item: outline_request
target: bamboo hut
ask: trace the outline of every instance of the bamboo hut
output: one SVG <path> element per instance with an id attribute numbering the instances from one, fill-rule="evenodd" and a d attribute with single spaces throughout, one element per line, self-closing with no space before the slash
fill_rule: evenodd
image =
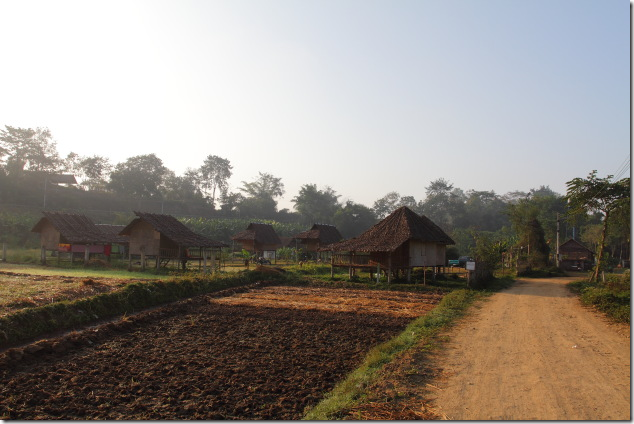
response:
<path id="1" fill-rule="evenodd" d="M 369 270 L 371 276 L 376 269 L 377 279 L 381 271 L 386 272 L 389 283 L 392 275 L 398 276 L 399 272 L 406 272 L 408 282 L 411 280 L 411 272 L 413 268 L 418 267 L 424 268 L 431 267 L 435 271 L 446 264 L 446 245 L 456 244 L 444 231 L 427 217 L 418 215 L 406 207 L 401 207 L 359 236 L 351 239 L 332 244 L 321 249 L 332 252 L 331 261 L 332 267 L 347 267 L 351 277 L 359 269 Z"/>
<path id="2" fill-rule="evenodd" d="M 250 223 L 247 229 L 231 237 L 234 242 L 238 242 L 241 248 L 254 255 L 270 260 L 276 260 L 276 250 L 283 246 L 281 239 L 270 224 L 254 223 Z"/>
<path id="3" fill-rule="evenodd" d="M 83 255 L 85 264 L 89 261 L 91 255 L 101 254 L 109 258 L 114 245 L 125 245 L 127 240 L 102 227 L 96 224 L 84 215 L 58 212 L 50 212 L 44 211 L 43 216 L 30 231 L 40 233 L 41 261 L 46 264 L 46 251 L 56 252 L 59 261 L 63 253 L 70 253 L 71 262 L 75 255 Z"/>
<path id="4" fill-rule="evenodd" d="M 307 256 L 313 259 L 321 259 L 322 252 L 319 249 L 325 246 L 341 241 L 343 238 L 335 226 L 322 224 L 314 224 L 311 229 L 295 235 L 293 239 L 297 241 L 294 247 L 303 249 Z"/>
<path id="5" fill-rule="evenodd" d="M 144 268 L 146 260 L 154 258 L 157 269 L 168 264 L 172 260 L 178 261 L 178 267 L 186 268 L 188 261 L 197 260 L 200 266 L 202 260 L 206 271 L 207 265 L 207 260 L 212 259 L 212 268 L 222 247 L 229 247 L 224 243 L 213 240 L 193 232 L 182 223 L 172 216 L 152 213 L 136 212 L 137 217 L 118 234 L 129 237 L 129 253 L 130 267 L 134 257 L 140 257 L 142 267 Z"/>

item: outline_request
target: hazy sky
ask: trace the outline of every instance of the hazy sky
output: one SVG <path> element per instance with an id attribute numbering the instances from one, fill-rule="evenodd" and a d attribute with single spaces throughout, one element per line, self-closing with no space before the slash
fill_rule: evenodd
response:
<path id="1" fill-rule="evenodd" d="M 566 181 L 597 169 L 600 177 L 615 173 L 629 158 L 631 142 L 630 2 L 625 0 L 317 0 L 128 0 L 122 1 L 0 0 L 0 126 L 49 127 L 63 157 L 72 151 L 84 156 L 103 155 L 115 164 L 135 155 L 154 153 L 177 174 L 200 166 L 207 154 L 227 158 L 235 168 L 230 187 L 236 192 L 242 181 L 253 181 L 261 171 L 281 178 L 287 191 L 279 207 L 290 207 L 302 184 L 330 186 L 345 200 L 371 205 L 391 190 L 423 200 L 428 182 L 442 177 L 464 190 L 493 190 L 499 194 L 547 185 L 564 195 Z"/>

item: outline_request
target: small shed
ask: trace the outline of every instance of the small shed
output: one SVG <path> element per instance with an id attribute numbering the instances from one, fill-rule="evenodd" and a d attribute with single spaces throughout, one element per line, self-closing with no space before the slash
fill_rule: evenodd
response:
<path id="1" fill-rule="evenodd" d="M 84 215 L 59 212 L 52 212 L 44 211 L 43 216 L 30 231 L 40 233 L 40 246 L 42 250 L 42 262 L 46 263 L 46 251 L 52 251 L 57 252 L 59 260 L 59 253 L 69 252 L 72 260 L 73 254 L 83 254 L 87 263 L 91 254 L 103 254 L 109 258 L 112 249 L 112 245 L 118 243 L 125 243 L 125 240 L 104 231 L 90 219 Z"/>
<path id="2" fill-rule="evenodd" d="M 177 260 L 184 270 L 188 261 L 193 260 L 203 261 L 206 269 L 208 259 L 215 261 L 222 247 L 229 247 L 224 243 L 213 240 L 193 232 L 174 217 L 169 215 L 140 212 L 135 212 L 136 218 L 118 234 L 129 238 L 129 257 L 131 263 L 133 256 L 141 256 L 141 263 L 143 268 L 147 258 L 155 258 L 157 269 L 164 263 L 165 267 L 171 260 Z"/>
<path id="3" fill-rule="evenodd" d="M 247 229 L 231 237 L 233 241 L 238 242 L 243 250 L 270 260 L 276 258 L 276 250 L 284 245 L 271 224 L 255 223 L 250 223 Z"/>
<path id="4" fill-rule="evenodd" d="M 305 251 L 307 255 L 313 259 L 321 258 L 321 252 L 318 250 L 322 247 L 341 241 L 343 238 L 335 226 L 323 224 L 314 224 L 311 229 L 295 235 L 293 237 L 296 241 L 296 246 L 293 247 L 301 248 Z"/>
<path id="5" fill-rule="evenodd" d="M 571 239 L 559 246 L 560 262 L 560 267 L 565 270 L 574 271 L 574 270 L 583 271 L 591 269 L 594 263 L 594 252 L 589 249 L 579 242 L 573 239 Z"/>
<path id="6" fill-rule="evenodd" d="M 456 244 L 444 231 L 427 217 L 418 215 L 407 207 L 401 207 L 359 236 L 351 239 L 332 244 L 321 249 L 331 251 L 332 255 L 331 262 L 332 266 L 348 267 L 352 276 L 358 268 L 369 270 L 372 276 L 373 269 L 386 271 L 389 283 L 391 274 L 398 275 L 399 271 L 407 272 L 408 282 L 411 278 L 411 270 L 415 267 L 443 267 L 446 263 L 446 246 Z"/>

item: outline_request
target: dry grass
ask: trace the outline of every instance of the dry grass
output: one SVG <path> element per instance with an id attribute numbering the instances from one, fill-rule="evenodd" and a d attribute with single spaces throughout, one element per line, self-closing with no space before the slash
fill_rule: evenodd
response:
<path id="1" fill-rule="evenodd" d="M 377 291 L 348 289 L 311 287 L 265 287 L 258 290 L 241 293 L 231 297 L 214 299 L 214 303 L 233 304 L 295 309 L 315 309 L 336 312 L 350 312 L 380 314 L 414 318 L 426 314 L 444 297 L 439 294 Z"/>
<path id="2" fill-rule="evenodd" d="M 0 272 L 0 317 L 25 308 L 40 306 L 65 300 L 71 300 L 90 297 L 99 294 L 115 290 L 137 280 L 117 278 L 75 277 L 59 275 L 47 275 L 27 274 L 2 270 Z"/>

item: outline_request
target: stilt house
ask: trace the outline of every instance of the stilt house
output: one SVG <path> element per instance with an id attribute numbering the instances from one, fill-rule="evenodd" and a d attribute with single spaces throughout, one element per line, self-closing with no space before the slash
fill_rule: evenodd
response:
<path id="1" fill-rule="evenodd" d="M 400 271 L 405 272 L 409 281 L 411 277 L 411 270 L 416 267 L 441 267 L 446 265 L 446 246 L 456 244 L 442 229 L 425 216 L 418 215 L 407 207 L 401 207 L 359 236 L 351 239 L 332 244 L 320 250 L 332 251 L 331 263 L 333 267 L 348 267 L 352 276 L 357 268 L 368 270 L 372 274 L 373 270 L 383 271 L 387 274 L 389 283 L 392 274 L 397 276 Z"/>
<path id="2" fill-rule="evenodd" d="M 131 262 L 133 255 L 141 257 L 141 263 L 144 268 L 146 259 L 153 258 L 158 269 L 162 263 L 166 265 L 172 260 L 178 261 L 185 268 L 188 261 L 193 260 L 204 261 L 206 266 L 207 259 L 214 260 L 222 247 L 229 247 L 224 243 L 213 240 L 193 232 L 173 216 L 152 213 L 136 212 L 137 217 L 118 234 L 129 237 L 129 252 Z"/>
<path id="3" fill-rule="evenodd" d="M 270 224 L 254 223 L 250 223 L 247 229 L 231 237 L 233 241 L 238 242 L 241 248 L 257 256 L 263 257 L 266 259 L 276 259 L 276 250 L 282 246 L 282 241 L 276 233 L 274 229 Z"/>
<path id="4" fill-rule="evenodd" d="M 86 263 L 91 255 L 102 254 L 109 258 L 114 245 L 125 246 L 127 240 L 96 224 L 84 215 L 58 212 L 43 212 L 43 216 L 30 231 L 40 233 L 40 246 L 42 250 L 42 262 L 46 260 L 46 251 L 54 251 L 59 253 L 70 253 L 71 259 L 74 254 L 83 255 Z M 119 246 L 116 250 L 124 248 Z"/>
<path id="5" fill-rule="evenodd" d="M 322 224 L 314 224 L 310 230 L 297 234 L 292 237 L 296 240 L 296 244 L 294 247 L 303 249 L 312 259 L 316 259 L 320 255 L 319 248 L 338 242 L 342 240 L 342 236 L 341 235 L 335 226 Z"/>

